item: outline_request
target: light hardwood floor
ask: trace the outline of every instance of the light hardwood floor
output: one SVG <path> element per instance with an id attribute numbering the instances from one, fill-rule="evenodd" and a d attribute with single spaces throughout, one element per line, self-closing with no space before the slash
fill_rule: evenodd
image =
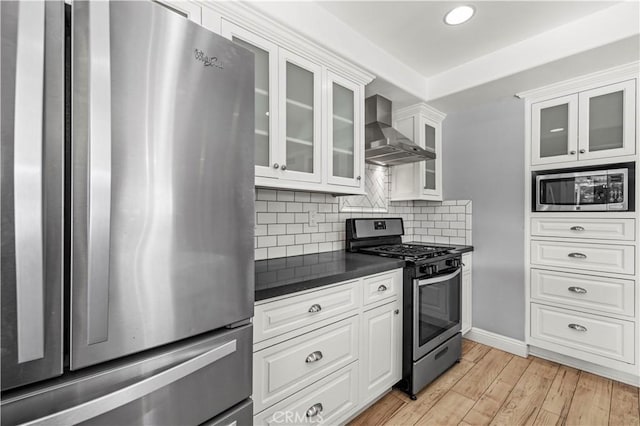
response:
<path id="1" fill-rule="evenodd" d="M 609 425 L 615 426 L 640 425 L 639 396 L 638 388 L 535 357 L 523 358 L 480 344 L 464 339 L 462 360 L 420 392 L 416 401 L 412 401 L 402 392 L 393 390 L 351 422 L 350 425 L 525 425 L 577 425 L 584 426 Z"/>

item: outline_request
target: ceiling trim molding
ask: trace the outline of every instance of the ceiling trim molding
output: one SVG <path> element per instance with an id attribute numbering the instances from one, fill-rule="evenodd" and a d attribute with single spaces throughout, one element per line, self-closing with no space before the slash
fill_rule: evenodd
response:
<path id="1" fill-rule="evenodd" d="M 637 19 L 639 7 L 638 2 L 624 2 L 545 32 L 450 69 L 427 79 L 427 101 L 442 98 L 475 87 L 570 56 L 633 36 L 637 36 L 640 32 Z"/>
<path id="2" fill-rule="evenodd" d="M 638 78 L 640 71 L 640 61 L 634 61 L 634 62 L 611 68 L 555 83 L 538 88 L 518 93 L 514 96 L 533 102 L 540 99 L 545 99 L 551 97 L 559 97 L 574 93 L 594 87 L 608 84 L 617 81 L 628 79 Z"/>
<path id="3" fill-rule="evenodd" d="M 230 21 L 298 55 L 320 64 L 335 72 L 339 73 L 360 84 L 366 85 L 374 79 L 375 75 L 342 56 L 303 36 L 298 32 L 265 15 L 251 5 L 238 1 L 219 1 L 203 0 L 201 5 L 217 12 L 222 18 Z"/>

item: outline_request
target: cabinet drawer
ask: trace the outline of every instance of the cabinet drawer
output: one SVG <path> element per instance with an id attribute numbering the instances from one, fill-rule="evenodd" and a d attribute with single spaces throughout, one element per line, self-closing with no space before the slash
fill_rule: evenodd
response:
<path id="1" fill-rule="evenodd" d="M 254 321 L 254 343 L 294 330 L 298 330 L 303 327 L 316 324 L 321 321 L 330 319 L 359 307 L 358 281 L 355 280 L 341 285 L 258 305 L 255 306 Z"/>
<path id="2" fill-rule="evenodd" d="M 538 300 L 564 304 L 579 309 L 592 310 L 623 315 L 633 316 L 635 309 L 634 304 L 635 296 L 634 281 L 561 272 L 531 269 L 531 297 Z"/>
<path id="3" fill-rule="evenodd" d="M 397 297 L 402 279 L 402 270 L 397 270 L 395 271 L 389 272 L 365 278 L 363 281 L 363 305 L 368 305 L 383 300 L 385 300 Z"/>
<path id="4" fill-rule="evenodd" d="M 635 219 L 592 219 L 570 218 L 531 218 L 531 234 L 535 236 L 576 238 L 633 241 L 635 238 Z"/>
<path id="5" fill-rule="evenodd" d="M 348 366 L 332 374 L 268 409 L 254 417 L 254 425 L 274 425 L 289 424 L 293 425 L 326 424 L 332 425 L 339 424 L 351 415 L 357 407 L 358 362 L 354 362 Z"/>
<path id="6" fill-rule="evenodd" d="M 254 353 L 253 360 L 253 396 L 255 407 L 255 412 L 259 412 L 330 373 L 358 359 L 358 316 L 355 316 Z"/>
<path id="7" fill-rule="evenodd" d="M 568 310 L 540 305 L 533 303 L 531 307 L 531 338 L 554 344 L 553 350 L 581 359 L 591 360 L 588 354 L 592 354 L 628 363 L 634 363 L 634 322 L 620 320 Z M 556 346 L 567 348 L 569 350 L 559 350 Z"/>
<path id="8" fill-rule="evenodd" d="M 589 244 L 583 243 L 539 241 L 531 240 L 531 263 L 535 265 L 564 267 L 601 272 L 619 273 L 632 275 L 635 271 L 634 262 L 634 246 Z"/>

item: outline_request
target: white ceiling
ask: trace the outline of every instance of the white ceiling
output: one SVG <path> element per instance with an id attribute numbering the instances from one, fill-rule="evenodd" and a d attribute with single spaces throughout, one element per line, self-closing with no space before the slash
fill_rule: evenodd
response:
<path id="1" fill-rule="evenodd" d="M 559 26 L 614 5 L 621 2 L 607 1 L 475 1 L 463 3 L 473 5 L 476 10 L 475 16 L 467 23 L 457 26 L 448 26 L 442 21 L 445 13 L 461 2 L 454 1 L 318 1 L 319 5 L 389 53 L 427 78 Z"/>

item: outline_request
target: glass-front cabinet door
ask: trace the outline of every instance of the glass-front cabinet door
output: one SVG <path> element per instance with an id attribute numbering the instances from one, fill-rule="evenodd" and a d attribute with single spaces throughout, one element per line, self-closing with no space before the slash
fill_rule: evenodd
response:
<path id="1" fill-rule="evenodd" d="M 635 151 L 635 85 L 634 80 L 610 85 L 579 93 L 579 159 L 591 159 L 623 155 L 633 155 Z"/>
<path id="2" fill-rule="evenodd" d="M 578 113 L 578 95 L 570 95 L 532 104 L 532 164 L 546 164 L 571 161 L 577 160 L 578 131 L 577 127 Z"/>
<path id="3" fill-rule="evenodd" d="M 440 169 L 442 162 L 441 135 L 440 133 L 441 125 L 423 118 L 422 127 L 423 137 L 424 143 L 423 148 L 436 154 L 436 159 L 424 160 L 423 183 L 423 194 L 438 197 L 442 197 L 442 189 L 441 182 L 442 174 Z"/>
<path id="4" fill-rule="evenodd" d="M 360 169 L 363 144 L 361 140 L 360 121 L 360 89 L 357 85 L 328 71 L 327 76 L 328 97 L 327 102 L 327 111 L 328 164 L 328 183 L 357 187 L 364 187 L 364 178 Z"/>
<path id="5" fill-rule="evenodd" d="M 280 53 L 280 82 L 281 90 L 279 115 L 281 134 L 279 134 L 282 163 L 279 167 L 282 172 L 281 178 L 300 181 L 321 182 L 321 66 L 313 63 L 281 48 Z"/>
<path id="6" fill-rule="evenodd" d="M 255 60 L 255 156 L 256 176 L 275 177 L 278 172 L 277 124 L 273 117 L 272 111 L 277 111 L 278 106 L 277 99 L 278 75 L 277 46 L 270 42 L 234 24 L 222 20 L 222 35 L 230 39 L 239 45 L 253 52 Z"/>

